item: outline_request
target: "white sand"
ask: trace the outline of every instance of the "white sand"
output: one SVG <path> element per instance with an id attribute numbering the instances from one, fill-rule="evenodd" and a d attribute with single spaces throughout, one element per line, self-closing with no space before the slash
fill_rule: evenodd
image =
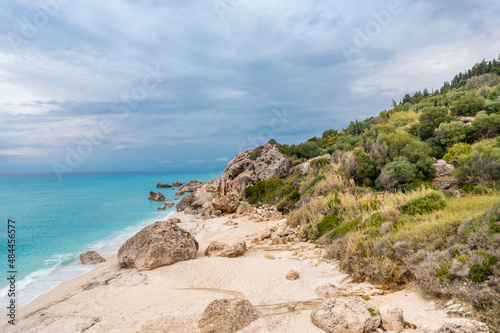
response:
<path id="1" fill-rule="evenodd" d="M 108 257 L 106 262 L 85 275 L 67 281 L 18 310 L 16 326 L 8 325 L 4 319 L 0 326 L 0 332 L 133 332 L 198 332 L 197 323 L 207 305 L 215 299 L 241 297 L 247 298 L 260 311 L 261 317 L 240 332 L 284 332 L 291 333 L 324 332 L 311 324 L 310 313 L 321 301 L 313 291 L 322 284 L 346 285 L 347 276 L 339 271 L 336 265 L 323 263 L 315 267 L 309 262 L 295 257 L 282 246 L 280 251 L 266 251 L 266 247 L 250 244 L 250 238 L 268 227 L 285 221 L 256 223 L 244 218 L 235 219 L 239 226 L 223 225 L 230 220 L 226 217 L 209 220 L 197 220 L 192 216 L 178 215 L 184 221 L 180 226 L 192 232 L 200 243 L 197 259 L 178 263 L 145 272 L 119 268 L 115 255 Z M 389 295 L 373 297 L 373 302 L 378 306 L 386 305 L 402 307 L 406 320 L 420 327 L 438 328 L 446 321 L 451 321 L 443 310 L 425 311 L 434 307 L 430 302 L 425 301 L 414 292 L 403 291 Z M 212 240 L 246 240 L 250 250 L 241 258 L 209 258 L 204 255 L 204 250 Z M 293 281 L 286 280 L 285 275 L 290 268 L 300 272 L 300 279 Z M 274 261 L 263 257 L 270 253 L 276 256 Z"/>

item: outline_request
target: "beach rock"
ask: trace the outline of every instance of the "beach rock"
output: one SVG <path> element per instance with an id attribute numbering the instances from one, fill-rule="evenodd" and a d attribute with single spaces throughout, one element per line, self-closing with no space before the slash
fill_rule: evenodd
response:
<path id="1" fill-rule="evenodd" d="M 293 270 L 289 270 L 291 271 L 288 271 L 285 277 L 287 278 L 285 279 L 292 280 L 296 280 L 298 279 L 300 275 L 297 271 Z"/>
<path id="2" fill-rule="evenodd" d="M 172 207 L 176 204 L 172 202 L 169 202 L 165 201 L 165 205 L 166 205 L 171 208 Z"/>
<path id="3" fill-rule="evenodd" d="M 479 321 L 466 319 L 463 319 L 458 322 L 450 323 L 446 323 L 440 328 L 435 333 L 489 333 L 489 329 L 487 325 Z"/>
<path id="4" fill-rule="evenodd" d="M 208 205 L 204 205 L 207 203 L 211 204 L 213 199 L 214 199 L 217 188 L 214 181 L 210 181 L 209 183 L 203 185 L 194 192 L 181 199 L 177 205 L 177 211 L 195 215 L 198 214 L 204 214 L 205 217 L 210 217 L 215 211 L 214 207 L 210 208 Z"/>
<path id="5" fill-rule="evenodd" d="M 288 157 L 281 153 L 276 145 L 272 143 L 266 143 L 266 144 L 251 151 L 247 151 L 240 153 L 229 162 L 219 180 L 218 185 L 218 191 L 221 196 L 233 196 L 237 198 L 245 198 L 245 188 L 255 184 L 259 181 L 273 177 L 283 178 L 289 174 L 290 165 L 290 161 Z"/>
<path id="6" fill-rule="evenodd" d="M 326 284 L 316 288 L 314 292 L 323 300 L 326 300 L 332 298 L 340 297 L 343 293 L 340 289 L 331 284 Z"/>
<path id="7" fill-rule="evenodd" d="M 182 185 L 182 183 L 181 183 L 177 180 L 173 182 L 171 186 L 172 187 L 181 187 Z"/>
<path id="8" fill-rule="evenodd" d="M 136 268 L 139 270 L 150 270 L 159 267 L 172 264 L 179 261 L 183 261 L 196 258 L 196 254 L 199 247 L 198 243 L 194 237 L 188 232 L 177 226 L 173 220 L 157 222 L 146 227 L 124 243 L 120 248 L 118 252 L 118 261 L 121 267 L 132 268 Z"/>
<path id="9" fill-rule="evenodd" d="M 392 308 L 384 307 L 378 310 L 381 318 L 382 324 L 382 328 L 387 331 L 394 331 L 398 333 L 402 332 L 404 329 L 404 323 L 405 323 L 403 315 L 403 310 L 399 308 Z"/>
<path id="10" fill-rule="evenodd" d="M 183 191 L 179 190 L 177 190 L 175 195 L 177 196 L 181 196 L 187 194 Z"/>
<path id="11" fill-rule="evenodd" d="M 258 313 L 250 302 L 245 299 L 220 299 L 211 302 L 204 311 L 202 318 L 197 322 L 201 333 L 230 333 L 238 331 L 247 326 L 252 322 L 258 319 Z"/>
<path id="12" fill-rule="evenodd" d="M 95 264 L 107 261 L 96 252 L 94 251 L 88 251 L 88 252 L 80 254 L 80 259 L 82 263 L 82 264 L 87 265 L 91 264 Z"/>
<path id="13" fill-rule="evenodd" d="M 326 332 L 333 333 L 365 333 L 372 332 L 381 325 L 381 318 L 375 310 L 369 311 L 367 303 L 360 298 L 356 297 L 342 297 L 340 298 L 327 300 L 318 306 L 311 314 L 311 319 L 313 324 Z"/>
<path id="14" fill-rule="evenodd" d="M 242 256 L 246 250 L 246 244 L 244 241 L 240 241 L 228 243 L 217 241 L 212 241 L 205 251 L 205 255 L 211 257 L 224 257 L 231 258 L 235 257 Z"/>
<path id="15" fill-rule="evenodd" d="M 236 211 L 239 205 L 239 201 L 238 198 L 226 196 L 221 196 L 223 197 L 217 197 L 213 199 L 212 204 L 215 209 L 215 210 L 219 210 L 224 213 L 232 213 Z"/>
<path id="16" fill-rule="evenodd" d="M 157 207 L 157 210 L 166 210 L 166 205 L 164 205 L 160 207 Z"/>
<path id="17" fill-rule="evenodd" d="M 169 188 L 173 187 L 171 185 L 162 183 L 163 182 L 157 182 L 159 183 L 155 186 L 158 188 Z"/>
<path id="18" fill-rule="evenodd" d="M 148 199 L 150 200 L 159 201 L 165 201 L 165 199 L 164 195 L 160 192 L 155 192 L 151 191 L 150 190 Z"/>
<path id="19" fill-rule="evenodd" d="M 434 165 L 436 169 L 436 176 L 437 178 L 442 177 L 446 177 L 452 174 L 455 168 L 452 164 L 447 163 L 446 161 L 441 159 L 442 160 L 438 160 Z"/>
<path id="20" fill-rule="evenodd" d="M 193 192 L 195 191 L 205 184 L 205 183 L 198 180 L 190 180 L 189 182 L 182 184 L 178 191 L 185 192 L 183 193 L 189 192 Z"/>

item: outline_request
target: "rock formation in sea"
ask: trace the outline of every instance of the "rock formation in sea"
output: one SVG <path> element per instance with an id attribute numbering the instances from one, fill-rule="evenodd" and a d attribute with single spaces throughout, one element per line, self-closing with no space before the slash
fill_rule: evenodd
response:
<path id="1" fill-rule="evenodd" d="M 169 188 L 173 187 L 171 185 L 162 183 L 163 182 L 157 182 L 159 183 L 155 186 L 158 188 Z"/>
<path id="2" fill-rule="evenodd" d="M 172 187 L 181 187 L 182 185 L 182 183 L 177 180 L 172 183 Z"/>
<path id="3" fill-rule="evenodd" d="M 150 190 L 148 199 L 150 200 L 159 201 L 165 201 L 165 199 L 164 195 L 160 192 L 155 192 L 151 191 Z"/>

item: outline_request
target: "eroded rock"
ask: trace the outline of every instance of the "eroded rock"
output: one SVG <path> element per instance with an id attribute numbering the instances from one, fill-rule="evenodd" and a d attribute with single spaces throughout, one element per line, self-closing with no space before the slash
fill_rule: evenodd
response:
<path id="1" fill-rule="evenodd" d="M 232 242 L 228 243 L 217 241 L 212 241 L 205 251 L 205 255 L 211 257 L 224 257 L 231 258 L 235 257 L 242 256 L 246 250 L 246 244 L 244 241 Z"/>
<path id="2" fill-rule="evenodd" d="M 91 264 L 95 264 L 107 261 L 95 251 L 88 251 L 88 252 L 80 254 L 80 259 L 82 263 L 82 264 L 87 265 Z"/>
<path id="3" fill-rule="evenodd" d="M 159 201 L 165 201 L 165 196 L 160 192 L 155 192 L 151 191 L 150 190 L 148 199 L 150 200 Z"/>
<path id="4" fill-rule="evenodd" d="M 250 302 L 245 299 L 222 299 L 211 302 L 206 308 L 202 317 L 198 322 L 201 333 L 230 333 L 235 332 L 247 326 L 258 318 L 258 313 Z"/>
<path id="5" fill-rule="evenodd" d="M 157 222 L 146 227 L 124 243 L 120 248 L 118 252 L 118 261 L 121 267 L 132 268 L 136 268 L 140 270 L 148 270 L 182 261 L 196 258 L 196 253 L 199 247 L 198 243 L 194 237 L 188 232 L 177 226 L 172 220 Z"/>

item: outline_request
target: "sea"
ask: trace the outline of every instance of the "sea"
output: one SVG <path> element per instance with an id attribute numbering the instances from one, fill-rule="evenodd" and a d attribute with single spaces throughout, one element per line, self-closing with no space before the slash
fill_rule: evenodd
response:
<path id="1" fill-rule="evenodd" d="M 40 295 L 52 289 L 62 282 L 90 271 L 96 265 L 82 265 L 79 259 L 79 254 L 93 249 L 104 257 L 117 252 L 120 246 L 129 238 L 149 224 L 167 219 L 175 214 L 175 207 L 164 210 L 157 210 L 163 203 L 148 200 L 149 191 L 160 191 L 169 202 L 178 202 L 181 197 L 175 196 L 176 188 L 167 188 L 157 189 L 156 184 L 160 181 L 171 185 L 176 180 L 183 182 L 195 179 L 205 182 L 219 177 L 221 172 L 186 173 L 152 172 L 121 172 L 117 173 L 75 173 L 65 174 L 61 182 L 55 174 L 47 173 L 0 173 L 0 305 L 2 309 L 10 300 L 8 293 L 10 288 L 9 275 L 15 275 L 15 298 L 18 306 L 25 305 Z M 9 220 L 11 220 L 10 236 L 15 235 L 15 258 L 9 253 L 8 240 Z"/>

